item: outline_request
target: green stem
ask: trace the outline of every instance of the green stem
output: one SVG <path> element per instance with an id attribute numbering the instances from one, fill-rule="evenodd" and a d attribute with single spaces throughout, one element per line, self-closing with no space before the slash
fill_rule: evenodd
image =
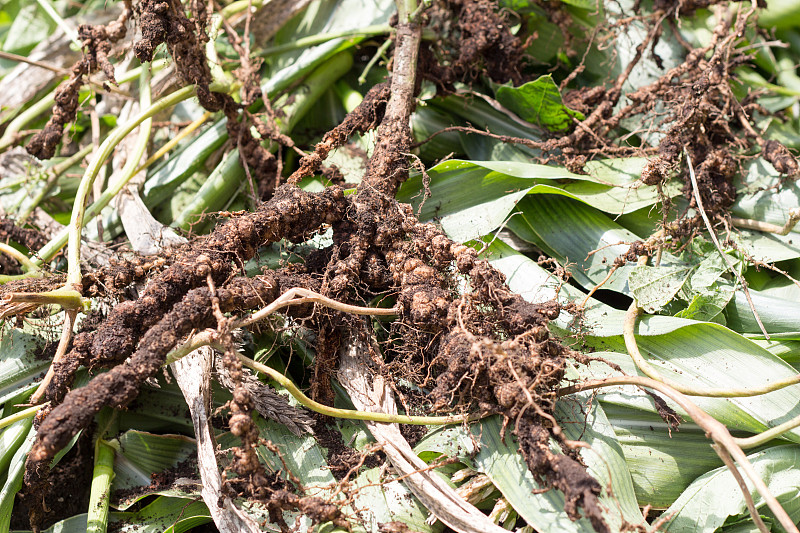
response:
<path id="1" fill-rule="evenodd" d="M 98 437 L 95 448 L 95 459 L 90 494 L 90 498 L 87 516 L 87 533 L 103 533 L 107 532 L 110 498 L 110 490 L 114 475 L 115 448 L 102 439 Z"/>
<path id="2" fill-rule="evenodd" d="M 753 436 L 745 438 L 734 438 L 734 441 L 743 449 L 747 449 L 759 446 L 768 442 L 773 439 L 777 438 L 788 431 L 800 426 L 800 416 L 797 416 L 784 423 L 778 425 Z"/>
<path id="3" fill-rule="evenodd" d="M 35 405 L 22 410 L 18 412 L 1 419 L 0 420 L 0 428 L 4 428 L 18 421 L 26 419 L 31 417 L 35 415 L 44 405 Z"/>
<path id="4" fill-rule="evenodd" d="M 62 288 L 41 293 L 34 293 L 14 292 L 7 295 L 3 303 L 25 303 L 41 305 L 58 305 L 65 309 L 82 309 L 84 302 L 80 293 L 75 290 Z"/>
<path id="5" fill-rule="evenodd" d="M 412 15 L 415 14 L 417 8 L 417 4 L 416 0 L 395 0 L 396 7 L 397 7 L 399 24 L 403 24 L 410 23 Z"/>
<path id="6" fill-rule="evenodd" d="M 386 423 L 394 423 L 414 425 L 443 425 L 461 423 L 470 420 L 480 419 L 481 415 L 435 416 L 415 416 L 390 414 L 341 409 L 324 405 L 309 398 L 287 377 L 271 368 L 239 354 L 240 359 L 244 365 L 268 376 L 285 388 L 300 403 L 313 411 L 329 416 L 338 418 Z"/>
<path id="7" fill-rule="evenodd" d="M 117 145 L 135 128 L 141 126 L 139 142 L 144 136 L 144 143 L 138 142 L 136 148 L 140 159 L 149 138 L 151 117 L 156 114 L 194 95 L 195 86 L 187 86 L 160 100 L 156 104 L 150 105 L 149 75 L 147 69 L 142 69 L 141 79 L 147 82 L 140 87 L 142 106 L 139 114 L 123 126 L 111 133 L 101 145 L 94 159 L 87 168 L 81 181 L 75 199 L 69 227 L 67 285 L 78 285 L 81 281 L 80 258 L 81 236 L 86 210 L 86 203 L 96 177 L 101 167 Z M 106 192 L 113 191 L 109 201 L 122 189 L 133 176 L 139 162 L 138 158 L 129 157 L 121 176 Z"/>
<path id="8" fill-rule="evenodd" d="M 70 246 L 68 261 L 70 265 L 79 265 L 80 257 L 80 236 L 82 227 L 102 210 L 124 186 L 128 181 L 120 180 L 110 187 L 87 209 L 85 203 L 94 180 L 104 162 L 111 154 L 118 143 L 134 129 L 147 119 L 168 108 L 195 95 L 195 86 L 187 86 L 159 100 L 123 125 L 115 129 L 101 145 L 85 172 L 77 192 L 69 227 L 62 231 L 39 251 L 36 263 L 41 265 L 53 258 L 68 241 Z M 77 273 L 73 270 L 67 281 L 69 283 L 80 283 L 80 272 L 77 268 Z"/>
<path id="9" fill-rule="evenodd" d="M 30 271 L 26 273 L 18 275 L 0 275 L 0 285 L 13 281 L 25 279 L 36 278 L 40 278 L 44 277 L 44 272 L 41 270 L 37 270 L 35 271 Z"/>
<path id="10" fill-rule="evenodd" d="M 392 29 L 389 25 L 384 24 L 380 25 L 373 25 L 358 29 L 318 34 L 301 38 L 289 43 L 265 48 L 255 54 L 261 57 L 267 57 L 290 51 L 304 48 L 324 43 L 335 39 L 344 38 L 363 38 L 387 34 L 391 33 Z"/>
<path id="11" fill-rule="evenodd" d="M 361 86 L 366 82 L 366 78 L 373 67 L 382 56 L 387 52 L 393 41 L 392 39 L 387 39 L 378 49 L 365 67 L 362 73 L 358 78 L 358 82 Z"/>
<path id="12" fill-rule="evenodd" d="M 4 253 L 20 262 L 23 267 L 28 271 L 35 271 L 40 269 L 40 267 L 34 263 L 24 254 L 18 250 L 7 244 L 0 242 L 0 253 Z"/>

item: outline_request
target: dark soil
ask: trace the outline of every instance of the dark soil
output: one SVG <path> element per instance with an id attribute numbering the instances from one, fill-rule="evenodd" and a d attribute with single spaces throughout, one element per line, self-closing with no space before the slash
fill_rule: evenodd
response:
<path id="1" fill-rule="evenodd" d="M 354 478 L 358 473 L 359 467 L 370 468 L 381 466 L 385 461 L 385 456 L 381 451 L 363 457 L 361 453 L 347 445 L 342 438 L 342 434 L 337 427 L 335 421 L 323 415 L 315 414 L 314 418 L 318 421 L 315 427 L 315 436 L 319 444 L 327 450 L 327 464 L 335 478 L 340 481 L 352 472 L 350 477 Z"/>
<path id="2" fill-rule="evenodd" d="M 93 465 L 92 431 L 87 429 L 76 442 L 72 449 L 66 454 L 52 470 L 48 481 L 41 492 L 32 493 L 24 490 L 17 494 L 12 512 L 10 528 L 17 530 L 26 530 L 30 528 L 29 513 L 30 508 L 40 505 L 42 497 L 47 510 L 42 517 L 42 529 L 47 528 L 59 521 L 81 513 L 85 513 L 89 503 Z M 32 498 L 37 498 L 32 503 Z"/>

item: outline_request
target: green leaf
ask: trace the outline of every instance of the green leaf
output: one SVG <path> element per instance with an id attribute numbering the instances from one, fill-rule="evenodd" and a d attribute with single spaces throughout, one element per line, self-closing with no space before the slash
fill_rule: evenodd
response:
<path id="1" fill-rule="evenodd" d="M 637 324 L 636 337 L 641 353 L 669 379 L 688 386 L 743 388 L 796 376 L 796 370 L 778 357 L 734 331 L 717 324 L 656 315 L 643 317 Z M 800 414 L 800 408 L 796 400 L 800 385 L 795 385 L 757 397 L 727 399 L 695 398 L 696 403 L 714 417 L 733 428 L 757 433 Z M 589 308 L 577 330 L 571 318 L 565 312 L 551 325 L 555 328 L 581 334 L 582 343 L 603 350 L 611 349 L 620 353 L 600 353 L 631 375 L 642 374 L 632 363 L 621 335 L 625 313 L 601 304 Z M 512 288 L 526 287 L 528 295 L 535 295 L 538 286 L 547 286 L 548 274 L 531 274 L 542 268 L 495 241 L 490 249 L 504 252 L 491 262 L 507 275 Z M 647 401 L 643 403 L 640 395 L 627 393 L 603 396 L 608 401 L 637 408 L 653 409 Z M 591 365 L 591 371 L 580 370 L 582 377 L 595 378 L 610 374 L 610 368 L 599 364 Z M 784 435 L 785 439 L 800 442 L 800 430 L 795 429 Z"/>
<path id="2" fill-rule="evenodd" d="M 666 508 L 699 476 L 721 465 L 721 461 L 710 445 L 704 431 L 690 421 L 684 421 L 677 430 L 672 431 L 658 414 L 604 402 L 601 395 L 600 401 L 622 449 L 632 478 L 637 500 L 640 506 L 649 505 L 656 508 Z"/>
<path id="3" fill-rule="evenodd" d="M 524 120 L 547 128 L 552 131 L 563 131 L 569 129 L 573 122 L 573 117 L 582 121 L 585 117 L 581 113 L 572 110 L 564 105 L 558 88 L 554 82 L 551 75 L 544 75 L 519 87 L 497 86 L 495 93 L 496 99 L 504 106 L 515 113 Z"/>
<path id="4" fill-rule="evenodd" d="M 116 456 L 114 467 L 115 477 L 112 486 L 112 491 L 150 485 L 151 475 L 176 466 L 196 453 L 196 444 L 193 438 L 176 435 L 158 435 L 141 431 L 129 430 L 119 437 L 119 452 Z"/>
<path id="5" fill-rule="evenodd" d="M 472 426 L 471 433 L 481 444 L 481 449 L 471 462 L 475 469 L 486 474 L 518 513 L 532 526 L 543 533 L 554 532 L 590 532 L 595 531 L 586 519 L 571 521 L 564 511 L 564 496 L 560 491 L 551 490 L 538 494 L 533 493 L 540 488 L 533 478 L 520 454 L 514 438 L 508 433 L 505 437 L 505 443 L 501 438 L 501 420 L 497 417 L 492 417 Z M 557 409 L 558 419 L 570 438 L 579 438 L 590 445 L 593 451 L 582 454 L 591 474 L 605 484 L 609 482 L 608 475 L 610 469 L 615 501 L 605 493 L 603 497 L 609 511 L 603 514 L 613 531 L 619 527 L 621 517 L 618 505 L 622 507 L 625 519 L 631 523 L 638 524 L 643 520 L 637 506 L 629 473 L 620 448 L 600 407 L 594 402 L 588 414 L 581 413 L 576 403 L 560 403 Z"/>
<path id="6" fill-rule="evenodd" d="M 10 462 L 8 474 L 0 492 L 0 533 L 5 533 L 9 531 L 11 516 L 15 497 L 22 485 L 22 481 L 27 455 L 32 446 L 36 436 L 36 429 L 30 428 L 22 444 L 14 451 Z"/>
<path id="7" fill-rule="evenodd" d="M 615 223 L 604 214 L 574 200 L 554 195 L 529 195 L 516 206 L 522 214 L 509 220 L 508 226 L 517 236 L 538 246 L 549 255 L 557 259 L 563 264 L 569 264 L 568 270 L 576 282 L 588 290 L 606 279 L 616 259 L 627 252 L 632 243 L 639 240 L 637 236 Z M 607 281 L 603 288 L 627 293 L 628 274 L 635 264 L 631 263 L 618 268 Z M 673 263 L 669 254 L 665 254 L 665 260 L 661 263 L 667 266 Z"/>
<path id="8" fill-rule="evenodd" d="M 774 296 L 764 294 L 759 291 L 750 290 L 750 295 L 756 310 L 770 335 L 780 336 L 784 338 L 800 338 L 800 305 L 796 301 L 788 300 Z M 738 331 L 759 336 L 763 335 L 756 321 L 749 303 L 745 295 L 740 291 L 735 294 L 726 309 L 726 314 L 729 326 Z"/>
<path id="9" fill-rule="evenodd" d="M 759 11 L 758 19 L 757 20 L 760 27 L 769 29 L 776 28 L 791 28 L 800 25 L 800 5 L 793 0 L 773 0 L 768 3 L 767 8 Z"/>
<path id="10" fill-rule="evenodd" d="M 649 313 L 657 312 L 674 299 L 675 295 L 679 292 L 688 278 L 691 269 L 685 266 L 659 267 L 644 265 L 638 265 L 629 271 L 628 280 L 629 287 L 637 301 L 639 306 Z"/>
<path id="11" fill-rule="evenodd" d="M 715 321 L 727 325 L 725 317 L 720 314 L 728 303 L 734 294 L 732 285 L 728 290 L 721 289 L 717 291 L 705 293 L 695 293 L 686 308 L 676 313 L 676 317 L 691 319 L 701 321 Z"/>
<path id="12" fill-rule="evenodd" d="M 779 358 L 754 343 L 718 324 L 684 321 L 687 325 L 668 334 L 653 336 L 636 335 L 637 343 L 642 354 L 665 378 L 685 386 L 739 389 L 756 386 L 795 376 L 797 371 Z M 692 397 L 693 401 L 709 414 L 732 429 L 758 433 L 800 414 L 800 408 L 796 400 L 800 386 L 794 385 L 757 397 L 725 398 Z M 634 408 L 655 412 L 650 400 L 634 387 L 621 387 L 602 394 L 603 401 Z M 629 355 L 623 352 L 624 344 L 621 338 L 610 338 L 601 344 L 597 344 L 598 348 L 613 349 L 617 352 L 597 352 L 597 356 L 617 365 L 629 375 L 644 375 L 633 363 Z M 594 379 L 617 374 L 604 364 L 594 362 L 587 368 L 578 368 L 582 377 Z M 800 443 L 800 431 L 795 429 L 783 434 L 782 438 Z M 653 319 L 669 318 L 655 316 L 641 321 L 643 325 Z"/>
<path id="13" fill-rule="evenodd" d="M 40 9 L 38 4 L 34 2 L 27 2 L 15 16 L 6 36 L 2 46 L 3 51 L 21 54 L 28 52 L 35 46 L 49 37 L 55 27 L 55 23 Z"/>
<path id="14" fill-rule="evenodd" d="M 395 10 L 394 3 L 390 0 L 376 0 L 366 4 L 358 0 L 333 1 L 328 0 L 320 2 L 312 2 L 304 12 L 284 26 L 275 36 L 274 44 L 284 44 L 305 36 L 354 30 L 377 24 L 386 24 Z M 366 37 L 335 38 L 322 44 L 303 49 L 286 52 L 272 59 L 273 63 L 269 76 L 262 88 L 267 95 L 285 89 L 295 80 L 309 73 L 321 63 L 340 52 L 356 45 Z"/>
<path id="15" fill-rule="evenodd" d="M 364 527 L 368 531 L 379 531 L 379 524 L 398 521 L 408 526 L 410 530 L 422 533 L 427 532 L 441 531 L 443 527 L 442 523 L 438 521 L 432 526 L 427 523 L 429 512 L 400 481 L 386 481 L 381 466 L 363 471 L 359 474 L 354 483 L 355 497 L 354 507 L 358 509 L 365 509 L 369 511 L 361 514 L 365 519 Z"/>
<path id="16" fill-rule="evenodd" d="M 165 161 L 150 172 L 142 190 L 142 197 L 148 206 L 153 208 L 169 198 L 177 186 L 187 180 L 204 164 L 208 157 L 224 143 L 228 136 L 224 121 L 220 121 L 209 127 L 198 136 L 183 144 Z"/>
<path id="17" fill-rule="evenodd" d="M 415 175 L 403 185 L 398 195 L 400 201 L 411 203 L 417 209 L 422 220 L 437 218 L 446 232 L 457 241 L 470 240 L 486 234 L 500 226 L 513 211 L 518 201 L 527 194 L 558 194 L 616 214 L 653 205 L 659 200 L 655 188 L 631 186 L 636 182 L 638 170 L 645 161 L 639 157 L 615 162 L 600 161 L 587 164 L 588 175 L 574 174 L 562 168 L 514 161 L 470 161 L 452 160 L 441 163 L 428 170 L 431 196 L 422 203 L 422 175 Z M 665 188 L 668 195 L 678 194 L 678 188 L 669 186 Z"/>
<path id="18" fill-rule="evenodd" d="M 561 0 L 563 3 L 584 9 L 589 10 L 595 10 L 602 9 L 603 6 L 602 3 L 597 0 Z"/>
<path id="19" fill-rule="evenodd" d="M 671 506 L 665 513 L 666 516 L 674 515 L 665 526 L 665 530 L 678 533 L 682 532 L 713 531 L 725 524 L 729 517 L 739 518 L 749 515 L 740 489 L 730 472 L 725 466 L 709 472 L 695 480 Z M 800 484 L 800 469 L 797 465 L 800 460 L 800 447 L 793 445 L 786 445 L 772 448 L 749 455 L 748 458 L 756 472 L 795 522 L 800 519 L 800 501 L 797 497 L 797 488 Z M 770 515 L 763 499 L 748 480 L 748 487 L 752 494 L 756 506 L 762 513 Z"/>
<path id="20" fill-rule="evenodd" d="M 14 327 L 13 322 L 6 321 L 0 328 L 0 352 L 2 356 L 0 360 L 0 403 L 4 403 L 11 397 L 20 393 L 20 389 L 29 384 L 48 368 L 50 361 L 37 356 L 46 343 L 49 335 L 56 339 L 58 329 L 40 320 L 28 320 L 22 328 Z"/>

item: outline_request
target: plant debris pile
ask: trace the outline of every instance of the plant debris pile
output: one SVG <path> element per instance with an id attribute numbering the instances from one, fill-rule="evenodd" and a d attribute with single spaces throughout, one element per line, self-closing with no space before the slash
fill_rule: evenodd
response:
<path id="1" fill-rule="evenodd" d="M 553 412 L 572 352 L 552 336 L 547 324 L 565 310 L 555 301 L 533 304 L 509 289 L 505 276 L 471 247 L 454 241 L 436 224 L 421 222 L 410 206 L 394 199 L 408 177 L 414 143 L 409 123 L 423 79 L 432 80 L 445 95 L 454 95 L 459 87 L 483 81 L 525 83 L 527 43 L 515 36 L 504 13 L 488 0 L 441 0 L 433 3 L 413 21 L 396 23 L 391 77 L 368 90 L 362 102 L 297 163 L 297 170 L 282 184 L 282 162 L 265 147 L 267 139 L 295 149 L 293 140 L 277 132 L 269 102 L 259 86 L 259 61 L 247 59 L 236 73 L 243 87 L 241 102 L 214 86 L 205 51 L 209 4 L 201 0 L 188 1 L 188 12 L 180 0 L 127 0 L 120 18 L 106 26 L 82 26 L 79 32 L 85 49 L 70 78 L 58 91 L 52 117 L 26 148 L 42 160 L 53 156 L 66 124 L 76 119 L 79 89 L 93 71 L 101 70 L 115 84 L 109 52 L 126 34 L 126 24 L 135 17 L 143 36 L 131 46 L 141 63 L 152 61 L 158 47 L 165 44 L 181 83 L 194 86 L 201 107 L 225 115 L 228 137 L 263 201 L 251 212 L 232 213 L 209 234 L 155 256 L 118 261 L 84 274 L 79 293 L 116 303 L 105 318 L 93 314 L 90 326 L 74 336 L 64 357 L 53 363 L 54 376 L 43 393 L 48 405 L 37 414 L 38 434 L 27 461 L 23 490 L 32 526 L 43 524 L 51 460 L 106 407 L 124 409 L 138 396 L 143 385 L 165 365 L 169 353 L 198 331 L 215 328 L 219 379 L 232 393 L 228 428 L 239 440 L 226 473 L 227 492 L 262 504 L 272 522 L 289 532 L 283 511 L 299 511 L 315 522 L 351 527 L 340 505 L 306 494 L 296 479 L 277 480 L 259 460 L 258 446 L 280 452 L 262 439 L 252 413 L 287 419 L 296 411 L 271 412 L 260 395 L 273 394 L 243 369 L 230 316 L 266 307 L 294 287 L 308 289 L 344 304 L 366 306 L 378 299 L 395 303 L 398 317 L 386 326 L 370 370 L 395 385 L 401 377 L 428 391 L 425 401 L 436 412 L 499 414 L 517 439 L 527 467 L 541 485 L 564 492 L 566 513 L 573 521 L 585 516 L 599 533 L 610 531 L 599 500 L 603 486 L 588 473 L 575 445 L 562 432 Z M 578 173 L 592 157 L 647 154 L 651 156 L 640 177 L 643 185 L 662 187 L 670 176 L 680 173 L 690 208 L 698 209 L 683 161 L 690 156 L 704 207 L 710 216 L 723 219 L 737 197 L 732 178 L 740 172 L 742 153 L 755 148 L 783 175 L 796 176 L 800 168 L 786 146 L 760 137 L 749 117 L 767 113 L 752 94 L 738 99 L 729 85 L 735 70 L 751 58 L 737 49 L 753 11 L 742 10 L 719 22 L 708 45 L 688 50 L 685 61 L 650 84 L 626 93 L 623 88 L 635 65 L 653 49 L 675 17 L 716 2 L 657 1 L 653 13 L 632 17 L 647 24 L 647 35 L 622 73 L 601 86 L 568 91 L 563 102 L 586 116 L 561 133 L 550 132 L 535 140 L 493 134 L 468 126 L 448 128 L 536 148 L 543 163 L 558 161 Z M 371 339 L 373 324 L 341 311 L 305 304 L 284 312 L 309 330 L 316 343 L 310 389 L 313 400 L 332 406 L 339 355 L 352 333 Z M 302 180 L 321 172 L 328 156 L 357 135 L 375 131 L 376 145 L 354 195 L 335 185 L 310 193 L 297 186 Z M 244 266 L 262 247 L 283 241 L 298 245 L 329 231 L 333 244 L 309 252 L 303 261 L 247 277 Z M 628 146 L 617 142 L 622 123 L 636 116 L 658 114 L 663 135 L 657 146 Z M 38 248 L 46 243 L 36 233 L 0 220 L 0 239 Z M 673 237 L 686 237 L 702 225 L 700 215 L 684 215 L 664 230 Z M 654 251 L 638 240 L 613 264 L 614 270 Z M 310 430 L 314 420 L 302 412 L 289 426 L 296 435 Z M 72 388 L 80 368 L 98 372 L 85 387 Z M 3 292 L 37 289 L 35 280 L 4 285 Z M 267 107 L 266 120 L 248 111 L 260 99 Z M 423 26 L 435 31 L 440 40 L 422 43 Z M 0 269 L 14 273 L 6 257 L 0 254 Z M 231 45 L 247 57 L 249 49 L 239 41 Z M 564 87 L 586 67 L 581 63 L 564 83 Z M 668 416 L 676 416 L 659 397 L 655 400 Z M 550 13 L 566 9 L 545 4 Z"/>

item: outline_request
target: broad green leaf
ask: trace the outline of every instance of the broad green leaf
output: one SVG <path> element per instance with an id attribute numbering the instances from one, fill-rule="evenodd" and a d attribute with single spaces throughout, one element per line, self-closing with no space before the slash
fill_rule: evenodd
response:
<path id="1" fill-rule="evenodd" d="M 761 158 L 757 158 L 750 164 L 746 174 L 737 181 L 738 196 L 731 210 L 731 214 L 737 217 L 765 222 L 782 227 L 788 219 L 790 210 L 800 208 L 800 188 L 797 183 L 790 181 L 784 182 L 782 177 L 771 165 Z M 732 236 L 739 246 L 750 255 L 757 259 L 768 262 L 779 261 L 800 257 L 800 233 L 794 231 L 785 236 L 769 233 L 750 231 L 742 231 Z"/>
<path id="2" fill-rule="evenodd" d="M 224 121 L 220 121 L 209 127 L 197 137 L 186 142 L 165 161 L 150 172 L 142 190 L 142 198 L 150 208 L 154 208 L 167 199 L 178 185 L 187 179 L 199 168 L 204 164 L 209 155 L 221 146 L 227 138 L 227 132 Z"/>
<path id="3" fill-rule="evenodd" d="M 509 433 L 501 440 L 501 420 L 497 417 L 492 417 L 472 426 L 472 434 L 481 444 L 481 449 L 471 462 L 475 469 L 486 474 L 518 513 L 538 531 L 546 532 L 594 531 L 587 519 L 571 522 L 564 512 L 564 496 L 560 491 L 550 490 L 541 494 L 533 494 L 540 487 L 534 480 L 517 448 L 514 438 Z M 612 502 L 606 494 L 602 498 L 610 510 L 604 516 L 613 531 L 620 525 L 619 502 L 626 520 L 635 524 L 641 523 L 642 519 L 635 500 L 631 479 L 621 451 L 612 430 L 600 407 L 594 402 L 588 414 L 582 413 L 576 403 L 563 402 L 557 409 L 557 417 L 569 438 L 575 439 L 579 438 L 590 445 L 593 451 L 581 453 L 589 468 L 589 472 L 604 485 L 611 481 L 616 501 Z M 612 478 L 608 479 L 609 468 Z"/>
<path id="4" fill-rule="evenodd" d="M 759 25 L 763 28 L 773 29 L 790 28 L 800 25 L 800 6 L 794 0 L 771 0 L 765 9 L 760 10 L 757 19 Z"/>
<path id="5" fill-rule="evenodd" d="M 533 125 L 527 127 L 492 107 L 481 98 L 472 96 L 450 96 L 431 100 L 429 106 L 453 116 L 455 125 L 479 125 L 496 134 L 526 139 L 541 140 L 543 132 Z M 542 154 L 539 150 L 520 144 L 510 144 L 478 134 L 461 133 L 459 136 L 467 157 L 472 160 L 480 160 L 511 161 L 529 163 L 532 158 Z"/>
<path id="6" fill-rule="evenodd" d="M 691 269 L 685 266 L 657 267 L 645 265 L 638 265 L 629 271 L 628 280 L 629 287 L 639 306 L 649 313 L 657 312 L 674 299 L 675 295 L 679 292 L 688 278 Z"/>
<path id="7" fill-rule="evenodd" d="M 644 357 L 665 378 L 682 385 L 731 389 L 752 387 L 795 376 L 797 371 L 781 359 L 746 339 L 717 324 L 698 322 L 674 331 L 670 334 L 650 337 L 637 335 L 637 344 Z M 746 398 L 723 398 L 691 397 L 692 401 L 712 416 L 732 429 L 758 433 L 800 414 L 796 399 L 800 386 L 795 385 L 763 395 Z M 654 412 L 652 402 L 634 387 L 618 387 L 603 393 L 602 401 Z M 611 338 L 597 348 L 613 349 L 617 352 L 597 352 L 597 356 L 620 366 L 628 375 L 644 375 L 633 363 L 629 355 L 625 353 L 622 339 Z M 582 377 L 595 379 L 617 374 L 606 365 L 598 362 L 578 369 Z M 784 434 L 782 438 L 800 443 L 800 431 L 795 429 Z M 679 413 L 683 411 L 673 405 Z"/>
<path id="8" fill-rule="evenodd" d="M 7 321 L 0 326 L 0 381 L 0 403 L 6 402 L 9 398 L 18 394 L 21 388 L 28 385 L 49 367 L 50 361 L 39 356 L 49 338 L 57 340 L 58 328 L 39 320 L 30 320 L 21 329 L 14 326 L 12 322 Z"/>
<path id="9" fill-rule="evenodd" d="M 563 131 L 569 129 L 573 122 L 573 118 L 583 121 L 584 117 L 581 113 L 572 110 L 563 104 L 558 87 L 554 82 L 551 75 L 544 75 L 519 87 L 501 86 L 496 87 L 495 94 L 497 100 L 503 105 L 524 120 L 547 128 L 552 131 Z"/>
<path id="10" fill-rule="evenodd" d="M 675 314 L 676 317 L 696 320 L 701 321 L 712 321 L 727 325 L 727 321 L 724 315 L 720 315 L 734 294 L 732 286 L 727 289 L 721 289 L 717 291 L 705 293 L 695 293 L 686 308 Z"/>
<path id="11" fill-rule="evenodd" d="M 711 447 L 711 442 L 702 430 L 689 420 L 685 420 L 677 430 L 670 431 L 669 427 L 657 414 L 604 402 L 600 395 L 600 401 L 620 444 L 630 471 L 639 506 L 649 505 L 655 508 L 665 508 L 672 504 L 685 488 L 699 476 L 723 464 Z"/>
<path id="12" fill-rule="evenodd" d="M 0 491 L 0 533 L 5 533 L 9 531 L 10 520 L 16 494 L 20 489 L 22 485 L 24 471 L 27 455 L 32 446 L 36 436 L 36 429 L 30 428 L 23 442 L 13 453 L 9 466 L 8 474 Z"/>
<path id="13" fill-rule="evenodd" d="M 197 449 L 194 439 L 177 435 L 159 435 L 133 430 L 129 430 L 119 437 L 119 453 L 116 454 L 114 468 L 115 476 L 112 486 L 112 491 L 140 486 L 148 486 L 151 482 L 151 475 L 175 466 L 187 459 L 195 453 Z"/>
<path id="14" fill-rule="evenodd" d="M 512 162 L 448 160 L 435 166 L 427 171 L 430 178 L 431 197 L 427 199 L 419 215 L 421 219 L 445 216 L 504 196 L 510 193 L 530 188 L 538 183 L 555 184 L 554 180 L 587 178 L 572 173 L 562 168 L 536 164 Z M 422 175 L 416 175 L 407 181 L 401 188 L 398 194 L 398 201 L 412 203 L 416 208 L 422 201 L 422 197 L 416 197 L 422 189 Z"/>
<path id="15" fill-rule="evenodd" d="M 398 199 L 419 208 L 419 217 L 424 220 L 436 217 L 451 238 L 461 241 L 477 238 L 499 227 L 514 210 L 514 206 L 526 194 L 557 194 L 581 201 L 598 208 L 618 213 L 628 209 L 635 209 L 656 203 L 658 199 L 654 188 L 633 187 L 635 169 L 641 166 L 644 160 L 638 158 L 615 163 L 600 161 L 587 165 L 588 175 L 573 174 L 562 168 L 512 161 L 467 161 L 451 160 L 437 165 L 429 170 L 431 196 L 422 203 L 422 175 L 416 175 L 405 183 L 398 194 Z M 677 188 L 672 193 L 677 194 Z"/>
<path id="16" fill-rule="evenodd" d="M 797 374 L 794 368 L 762 347 L 727 328 L 716 324 L 657 315 L 643 317 L 637 324 L 637 342 L 642 354 L 666 376 L 679 383 L 689 386 L 744 388 L 792 377 Z M 757 433 L 799 414 L 800 408 L 796 401 L 800 384 L 764 395 L 750 398 L 722 399 L 695 398 L 696 403 L 719 420 L 734 428 Z M 612 349 L 620 353 L 601 354 L 621 366 L 630 374 L 641 374 L 633 365 L 626 351 L 622 335 L 624 313 L 600 304 L 587 310 L 585 319 L 577 331 L 581 333 L 583 342 L 599 349 Z M 525 260 L 508 248 L 493 244 L 492 249 L 503 251 L 493 263 L 507 275 L 513 291 L 525 290 L 526 279 L 530 279 L 525 294 L 535 295 L 537 287 L 547 286 L 547 273 L 535 275 L 538 265 L 529 260 Z M 556 328 L 575 332 L 575 325 L 569 316 L 563 313 L 552 325 Z M 581 370 L 582 377 L 597 377 L 609 375 L 610 369 L 604 365 L 594 366 L 589 374 Z M 616 398 L 615 402 L 643 409 L 640 399 L 629 404 L 630 394 Z M 793 430 L 785 435 L 787 439 L 800 442 L 800 431 Z"/>
<path id="17" fill-rule="evenodd" d="M 5 472 L 9 466 L 17 449 L 22 445 L 32 426 L 32 417 L 15 423 L 3 429 L 0 435 L 0 472 Z"/>
<path id="18" fill-rule="evenodd" d="M 263 419 L 259 416 L 255 420 L 261 437 L 270 441 L 279 448 L 281 458 L 261 446 L 258 450 L 259 456 L 273 472 L 288 470 L 300 480 L 308 495 L 321 497 L 326 499 L 331 497 L 337 486 L 337 481 L 327 463 L 327 453 L 312 434 L 298 437 L 293 434 L 283 425 Z M 380 468 L 364 471 L 356 478 L 354 488 L 357 494 L 353 509 L 359 509 L 367 527 L 366 531 L 377 531 L 377 524 L 395 519 L 405 521 L 415 525 L 417 531 L 434 531 L 425 522 L 427 515 L 419 503 L 408 490 L 396 481 L 384 486 L 375 485 L 380 473 Z M 343 432 L 342 436 L 348 439 L 344 442 L 356 441 L 351 432 L 363 430 L 363 423 L 349 423 L 347 433 Z M 227 433 L 218 440 L 224 446 L 238 444 L 236 438 Z M 301 517 L 304 529 L 311 524 L 306 517 Z M 345 515 L 352 512 L 349 506 L 344 508 Z M 357 524 L 356 530 L 362 530 Z"/>
<path id="19" fill-rule="evenodd" d="M 798 368 L 798 364 L 800 364 L 800 341 L 794 340 L 779 339 L 771 338 L 770 340 L 751 338 L 752 342 L 764 348 L 793 366 L 794 368 Z"/>
<path id="20" fill-rule="evenodd" d="M 2 44 L 2 51 L 24 54 L 49 37 L 55 27 L 55 23 L 48 17 L 36 2 L 27 2 L 15 16 Z"/>
<path id="21" fill-rule="evenodd" d="M 369 512 L 362 512 L 361 516 L 366 519 L 364 525 L 367 531 L 379 531 L 379 524 L 395 521 L 400 522 L 408 526 L 410 530 L 421 532 L 433 532 L 442 530 L 443 524 L 438 521 L 432 526 L 427 523 L 428 511 L 400 481 L 387 481 L 382 474 L 382 468 L 378 467 L 366 470 L 359 474 L 354 483 L 355 497 L 354 507 L 358 509 L 365 509 Z"/>
<path id="22" fill-rule="evenodd" d="M 411 118 L 411 129 L 416 141 L 421 142 L 427 139 L 432 135 L 452 125 L 456 121 L 451 117 L 429 105 L 417 107 Z M 463 151 L 459 133 L 452 131 L 436 135 L 419 147 L 421 159 L 434 160 L 441 159 L 451 154 L 459 154 Z"/>
<path id="23" fill-rule="evenodd" d="M 800 338 L 800 304 L 794 301 L 763 294 L 759 291 L 749 290 L 754 307 L 765 326 L 769 334 L 785 338 Z M 743 292 L 737 291 L 726 309 L 726 314 L 729 326 L 739 332 L 761 336 L 763 335 L 756 321 L 749 303 Z"/>
<path id="24" fill-rule="evenodd" d="M 561 0 L 563 3 L 584 9 L 589 10 L 593 10 L 602 9 L 603 4 L 597 0 Z"/>
<path id="25" fill-rule="evenodd" d="M 522 214 L 509 220 L 508 226 L 518 237 L 535 244 L 552 257 L 556 258 L 563 264 L 569 264 L 569 271 L 577 282 L 588 290 L 606 279 L 616 259 L 627 252 L 632 243 L 639 240 L 637 236 L 615 223 L 604 214 L 575 200 L 554 195 L 529 195 L 516 206 Z M 636 264 L 630 263 L 615 270 L 603 287 L 628 294 L 627 281 L 629 272 Z M 667 253 L 662 264 L 668 266 L 673 263 Z M 554 219 L 560 223 L 554 224 Z"/>
<path id="26" fill-rule="evenodd" d="M 664 528 L 668 531 L 678 533 L 682 532 L 713 531 L 720 527 L 731 517 L 743 517 L 749 514 L 741 491 L 731 472 L 725 467 L 721 467 L 700 477 L 688 487 L 680 497 L 665 511 L 666 516 L 673 515 Z M 800 484 L 800 469 L 797 465 L 800 460 L 800 448 L 796 445 L 788 445 L 771 448 L 749 455 L 748 458 L 756 472 L 768 486 L 772 495 L 776 497 L 795 523 L 800 519 L 800 501 L 797 497 L 797 491 Z M 748 480 L 747 485 L 753 496 L 754 502 L 762 514 L 771 515 L 763 499 Z"/>
<path id="27" fill-rule="evenodd" d="M 186 435 L 193 435 L 194 432 L 188 407 L 180 391 L 175 383 L 167 383 L 163 380 L 159 380 L 159 388 L 144 386 L 137 397 L 126 409 L 118 413 L 119 422 L 121 430 L 132 429 L 154 433 L 175 433 L 180 432 Z M 225 391 L 214 388 L 214 395 L 215 407 L 221 406 L 231 395 Z"/>

